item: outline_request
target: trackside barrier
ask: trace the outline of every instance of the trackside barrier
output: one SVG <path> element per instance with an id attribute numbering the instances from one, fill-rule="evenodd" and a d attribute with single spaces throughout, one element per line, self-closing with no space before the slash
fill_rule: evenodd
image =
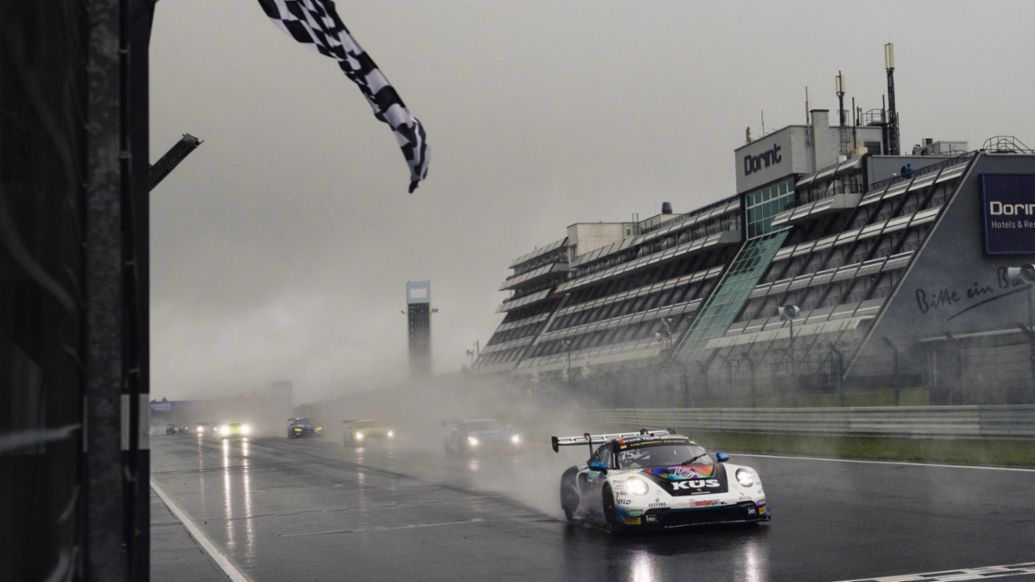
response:
<path id="1" fill-rule="evenodd" d="M 917 438 L 996 438 L 1035 439 L 1035 405 L 997 406 L 969 405 L 965 406 L 770 408 L 609 409 L 597 409 L 588 411 L 592 418 L 603 426 L 668 426 L 691 432 L 746 432 L 811 435 L 874 436 Z"/>

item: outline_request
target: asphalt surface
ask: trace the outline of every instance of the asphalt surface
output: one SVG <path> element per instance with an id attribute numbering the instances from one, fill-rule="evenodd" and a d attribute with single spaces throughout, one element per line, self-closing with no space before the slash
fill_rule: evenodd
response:
<path id="1" fill-rule="evenodd" d="M 411 446 L 348 448 L 332 440 L 200 440 L 188 435 L 152 437 L 152 479 L 192 522 L 246 577 L 257 581 L 366 580 L 585 580 L 650 582 L 668 580 L 796 581 L 870 579 L 914 573 L 949 572 L 948 577 L 926 576 L 901 580 L 989 579 L 989 575 L 950 574 L 964 568 L 1035 562 L 1035 472 L 844 462 L 734 455 L 732 462 L 754 466 L 762 477 L 774 520 L 758 526 L 682 530 L 655 535 L 611 536 L 595 524 L 565 524 L 557 502 L 557 484 L 563 468 L 584 461 L 586 452 L 572 447 L 554 455 L 546 444 L 513 458 L 446 458 L 437 440 Z M 167 558 L 187 555 L 191 548 L 164 546 L 184 543 L 181 533 L 177 538 L 153 536 L 153 580 L 226 579 L 221 575 L 178 576 Z M 175 528 L 171 514 L 159 511 L 152 532 Z M 1034 575 L 1016 575 L 1007 580 L 1035 580 Z"/>

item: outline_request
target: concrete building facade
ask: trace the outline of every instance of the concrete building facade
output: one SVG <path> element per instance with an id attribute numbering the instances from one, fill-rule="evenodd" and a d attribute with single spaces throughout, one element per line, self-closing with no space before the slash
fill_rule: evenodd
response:
<path id="1" fill-rule="evenodd" d="M 1032 342 L 1031 283 L 1008 269 L 1035 262 L 1035 154 L 1014 137 L 996 137 L 972 151 L 962 142 L 925 140 L 908 156 L 886 154 L 888 123 L 831 127 L 827 111 L 813 110 L 810 125 L 785 127 L 734 150 L 737 193 L 691 212 L 675 214 L 669 209 L 646 220 L 616 223 L 577 223 L 568 227 L 567 236 L 514 260 L 501 290 L 513 292 L 498 308 L 505 317 L 474 365 L 475 373 L 504 375 L 531 388 L 549 385 L 590 395 L 615 404 L 653 398 L 661 402 L 742 404 L 773 396 L 835 395 L 841 401 L 865 392 L 893 391 L 895 401 L 919 390 L 927 403 L 1035 402 L 1035 349 Z"/>

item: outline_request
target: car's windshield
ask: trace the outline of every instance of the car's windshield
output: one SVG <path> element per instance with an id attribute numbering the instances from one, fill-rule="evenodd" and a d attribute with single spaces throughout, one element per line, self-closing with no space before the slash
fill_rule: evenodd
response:
<path id="1" fill-rule="evenodd" d="M 660 444 L 642 446 L 620 451 L 617 456 L 618 468 L 625 469 L 643 468 L 657 466 L 668 466 L 695 463 L 712 463 L 713 461 L 704 448 L 698 445 L 684 444 Z"/>
<path id="2" fill-rule="evenodd" d="M 466 428 L 470 431 L 500 431 L 504 430 L 504 426 L 499 421 L 493 420 L 484 420 L 480 421 L 474 421 L 466 423 Z"/>

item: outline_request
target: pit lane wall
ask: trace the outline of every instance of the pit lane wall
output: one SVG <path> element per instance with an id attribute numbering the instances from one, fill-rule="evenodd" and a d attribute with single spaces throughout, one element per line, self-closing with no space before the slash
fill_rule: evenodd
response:
<path id="1" fill-rule="evenodd" d="M 750 408 L 598 409 L 586 411 L 595 423 L 602 427 L 668 427 L 689 433 L 708 432 L 784 434 L 822 436 L 870 436 L 926 439 L 935 438 L 966 438 L 1035 439 L 1035 405 L 999 406 L 968 405 L 970 406 L 775 408 L 762 409 Z"/>

